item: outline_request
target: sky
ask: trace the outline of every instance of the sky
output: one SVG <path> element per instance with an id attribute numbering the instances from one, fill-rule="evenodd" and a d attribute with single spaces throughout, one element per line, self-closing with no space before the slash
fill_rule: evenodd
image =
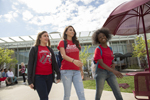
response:
<path id="1" fill-rule="evenodd" d="M 47 31 L 48 33 L 53 32 L 63 32 L 66 26 L 71 25 L 74 27 L 77 32 L 86 31 L 93 31 L 99 28 L 101 28 L 104 23 L 112 11 L 118 6 L 124 2 L 128 1 L 130 0 L 0 0 L 0 37 L 9 37 L 22 36 L 35 35 L 39 32 L 43 31 Z"/>

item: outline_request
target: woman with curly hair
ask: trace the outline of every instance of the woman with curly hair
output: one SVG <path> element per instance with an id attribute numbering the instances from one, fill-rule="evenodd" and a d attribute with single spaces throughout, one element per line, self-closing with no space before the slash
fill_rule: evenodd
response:
<path id="1" fill-rule="evenodd" d="M 93 34 L 92 36 L 93 44 L 99 44 L 100 49 L 98 48 L 95 49 L 94 58 L 94 60 L 97 64 L 98 62 L 98 67 L 96 71 L 96 77 L 95 75 L 96 83 L 96 93 L 95 100 L 100 100 L 104 85 L 105 81 L 105 79 L 111 88 L 115 96 L 116 100 L 123 100 L 119 87 L 118 82 L 117 84 L 116 75 L 118 78 L 122 78 L 123 76 L 122 74 L 114 69 L 115 68 L 115 64 L 111 61 L 114 59 L 113 51 L 109 48 L 111 47 L 108 47 L 107 43 L 111 38 L 111 36 L 109 30 L 105 28 L 103 28 L 96 30 Z M 101 52 L 100 50 L 101 48 Z"/>
<path id="2" fill-rule="evenodd" d="M 63 40 L 60 41 L 57 48 L 59 49 L 57 50 L 60 50 L 61 55 L 63 59 L 61 63 L 61 79 L 63 83 L 64 89 L 64 99 L 62 100 L 68 100 L 70 99 L 70 95 L 72 83 L 73 83 L 76 90 L 76 92 L 78 96 L 79 100 L 85 100 L 84 94 L 84 90 L 82 80 L 83 76 L 84 77 L 83 71 L 82 68 L 83 63 L 80 60 L 79 56 L 79 52 L 81 49 L 81 47 L 78 40 L 77 41 L 76 32 L 72 26 L 67 26 L 64 31 L 63 36 Z M 64 44 L 66 44 L 63 42 L 66 42 L 67 45 L 65 49 L 65 47 Z M 82 75 L 82 78 L 81 77 Z"/>

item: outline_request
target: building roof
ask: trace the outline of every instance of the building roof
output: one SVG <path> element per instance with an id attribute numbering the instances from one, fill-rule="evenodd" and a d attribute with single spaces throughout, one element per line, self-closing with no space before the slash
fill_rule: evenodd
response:
<path id="1" fill-rule="evenodd" d="M 38 35 L 30 35 L 28 36 L 23 36 L 9 37 L 5 37 L 1 38 L 0 36 L 0 43 L 3 43 L 16 42 L 31 41 L 35 41 L 37 36 Z M 93 32 L 95 31 L 84 31 L 82 32 L 77 32 L 77 36 L 78 38 L 87 37 L 91 37 Z M 49 33 L 50 40 L 56 39 L 60 39 L 62 37 L 62 33 L 60 32 L 53 32 Z"/>
<path id="2" fill-rule="evenodd" d="M 37 35 L 31 35 L 27 36 L 23 36 L 9 37 L 0 38 L 0 47 L 9 48 L 17 48 L 21 47 L 19 48 L 26 47 L 31 47 L 34 43 L 36 39 Z M 83 31 L 81 32 L 77 32 L 77 37 L 81 44 L 83 44 L 92 43 L 92 41 L 91 37 L 94 31 Z M 52 32 L 48 34 L 50 35 L 49 36 L 51 43 L 51 45 L 55 45 L 54 46 L 58 45 L 59 42 L 62 36 L 62 33 L 60 32 Z M 137 35 L 131 35 L 129 36 L 112 36 L 112 39 L 109 41 L 120 41 L 129 40 L 133 40 L 135 39 Z"/>

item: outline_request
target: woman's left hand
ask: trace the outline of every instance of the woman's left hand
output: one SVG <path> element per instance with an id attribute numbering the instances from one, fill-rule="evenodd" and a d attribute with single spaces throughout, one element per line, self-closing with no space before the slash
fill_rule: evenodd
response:
<path id="1" fill-rule="evenodd" d="M 83 80 L 84 78 L 84 73 L 85 72 L 81 71 L 81 76 Z"/>
<path id="2" fill-rule="evenodd" d="M 60 81 L 60 79 L 56 80 L 56 83 L 59 83 Z"/>
<path id="3" fill-rule="evenodd" d="M 113 63 L 111 66 L 113 66 L 111 68 L 115 69 L 116 64 Z"/>

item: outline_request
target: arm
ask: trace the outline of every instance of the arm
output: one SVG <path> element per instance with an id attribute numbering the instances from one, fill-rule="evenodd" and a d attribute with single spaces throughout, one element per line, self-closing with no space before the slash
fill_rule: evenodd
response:
<path id="1" fill-rule="evenodd" d="M 50 47 L 50 50 L 52 54 L 52 63 L 55 73 L 56 71 L 57 77 L 57 84 L 60 80 L 60 71 L 58 65 L 57 65 L 55 56 L 53 51 Z"/>
<path id="2" fill-rule="evenodd" d="M 60 50 L 62 58 L 66 60 L 67 61 L 74 63 L 76 66 L 81 67 L 83 66 L 81 65 L 83 65 L 81 61 L 74 59 L 66 55 L 64 47 L 60 47 Z"/>
<path id="3" fill-rule="evenodd" d="M 8 74 L 6 72 L 6 77 L 8 77 Z"/>
<path id="4" fill-rule="evenodd" d="M 35 54 L 34 55 L 35 51 L 33 46 L 30 50 L 29 54 L 28 67 L 28 81 L 29 85 L 32 84 L 33 84 L 32 81 L 32 76 L 34 64 L 34 60 Z"/>
<path id="5" fill-rule="evenodd" d="M 109 67 L 104 63 L 103 64 L 103 60 L 101 59 L 99 59 L 98 62 L 103 68 L 114 73 L 118 78 L 122 78 L 123 76 L 121 73 Z"/>
<path id="6" fill-rule="evenodd" d="M 5 73 L 3 71 L 2 76 L 3 77 L 5 77 Z"/>
<path id="7" fill-rule="evenodd" d="M 22 66 L 20 70 L 19 68 L 19 72 L 21 72 L 23 67 Z"/>
<path id="8" fill-rule="evenodd" d="M 10 77 L 9 72 L 8 70 L 7 75 L 9 77 Z"/>
<path id="9" fill-rule="evenodd" d="M 23 66 L 22 66 L 20 71 L 23 71 Z"/>
<path id="10" fill-rule="evenodd" d="M 114 63 L 112 63 L 111 68 L 114 69 L 115 69 L 116 64 Z"/>
<path id="11" fill-rule="evenodd" d="M 82 67 L 80 67 L 80 70 L 82 79 L 84 79 L 84 73 Z"/>
<path id="12" fill-rule="evenodd" d="M 2 78 L 3 77 L 1 71 L 0 74 L 0 78 Z"/>

